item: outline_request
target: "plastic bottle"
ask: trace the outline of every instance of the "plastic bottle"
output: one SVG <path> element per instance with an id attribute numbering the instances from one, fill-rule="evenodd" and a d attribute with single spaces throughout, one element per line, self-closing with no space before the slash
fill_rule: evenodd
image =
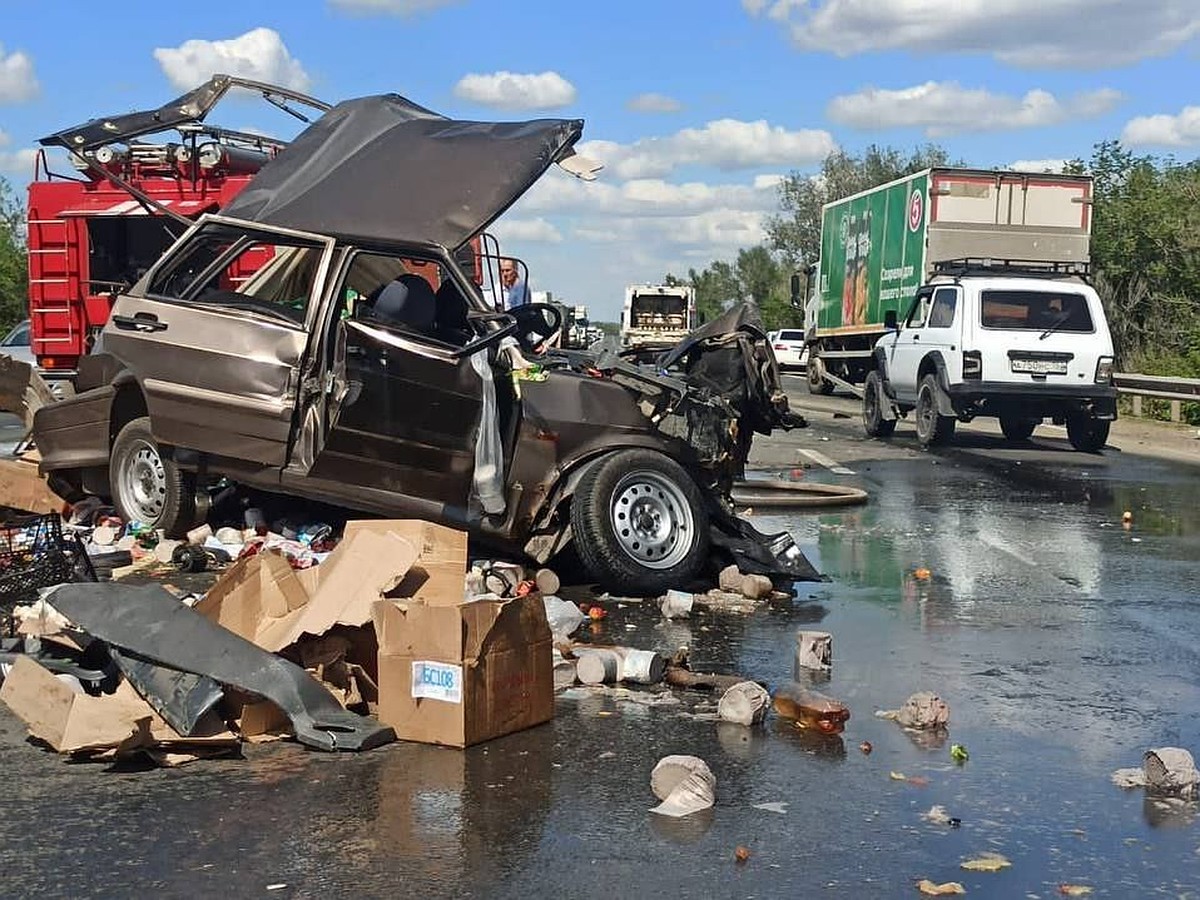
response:
<path id="1" fill-rule="evenodd" d="M 793 682 L 781 686 L 775 693 L 772 703 L 774 711 L 782 717 L 793 721 L 798 728 L 811 729 L 827 735 L 841 734 L 850 715 L 849 709 L 839 701 Z"/>

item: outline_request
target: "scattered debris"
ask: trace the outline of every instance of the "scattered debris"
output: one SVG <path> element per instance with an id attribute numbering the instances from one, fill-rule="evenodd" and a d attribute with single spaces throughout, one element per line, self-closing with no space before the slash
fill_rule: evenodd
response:
<path id="1" fill-rule="evenodd" d="M 872 752 L 873 748 L 872 744 L 868 741 L 865 740 L 859 743 L 859 749 L 863 754 L 868 755 Z"/>
<path id="2" fill-rule="evenodd" d="M 940 805 L 934 805 L 926 812 L 921 815 L 921 818 L 934 824 L 941 825 L 952 825 L 956 820 L 948 814 L 944 807 Z"/>
<path id="3" fill-rule="evenodd" d="M 660 609 L 664 617 L 668 619 L 688 617 L 694 605 L 694 595 L 688 592 L 673 590 L 669 590 L 665 596 L 660 599 Z"/>
<path id="4" fill-rule="evenodd" d="M 670 817 L 682 817 L 712 807 L 714 802 L 716 781 L 707 764 L 698 757 L 683 755 L 671 755 L 661 759 L 651 773 L 651 788 L 657 798 L 663 802 L 650 811 Z"/>
<path id="5" fill-rule="evenodd" d="M 1183 748 L 1166 747 L 1145 751 L 1142 768 L 1126 768 L 1115 771 L 1111 777 L 1114 784 L 1125 789 L 1142 787 L 1152 794 L 1162 796 L 1176 796 L 1186 799 L 1200 797 L 1200 776 L 1191 753 Z"/>
<path id="6" fill-rule="evenodd" d="M 939 884 L 934 882 L 929 879 L 922 879 L 917 884 L 917 888 L 922 894 L 930 896 L 960 895 L 964 895 L 966 891 L 962 884 L 957 882 L 948 882 Z"/>
<path id="7" fill-rule="evenodd" d="M 832 665 L 832 634 L 825 632 L 800 630 L 796 636 L 796 645 L 795 666 L 796 670 L 807 669 L 822 672 L 830 672 Z"/>
<path id="8" fill-rule="evenodd" d="M 765 716 L 771 701 L 769 693 L 760 685 L 751 681 L 744 681 L 732 686 L 723 693 L 718 704 L 718 714 L 723 720 L 747 726 L 761 722 Z"/>
<path id="9" fill-rule="evenodd" d="M 1083 896 L 1093 894 L 1093 888 L 1089 886 L 1065 883 L 1058 885 L 1058 892 L 1064 896 Z"/>
<path id="10" fill-rule="evenodd" d="M 739 845 L 735 850 L 735 862 L 740 865 L 746 863 L 752 855 L 750 850 L 746 846 Z"/>
<path id="11" fill-rule="evenodd" d="M 986 852 L 977 857 L 960 862 L 960 867 L 964 870 L 978 872 L 996 872 L 1013 865 L 1004 855 L 994 852 Z"/>
<path id="12" fill-rule="evenodd" d="M 753 809 L 782 814 L 786 814 L 787 810 L 787 802 L 768 802 L 764 803 L 751 805 Z"/>
<path id="13" fill-rule="evenodd" d="M 800 729 L 811 729 L 826 735 L 841 734 L 850 715 L 849 709 L 839 701 L 795 683 L 782 686 L 777 690 L 772 701 L 775 712 L 784 718 L 792 721 Z"/>
<path id="14" fill-rule="evenodd" d="M 953 761 L 960 764 L 966 762 L 969 758 L 969 754 L 965 746 L 956 743 L 951 745 L 950 750 L 950 756 Z"/>
<path id="15" fill-rule="evenodd" d="M 904 727 L 918 730 L 943 728 L 948 724 L 950 713 L 948 704 L 937 695 L 931 692 L 926 691 L 912 694 L 900 709 L 877 711 L 876 717 L 891 719 Z"/>

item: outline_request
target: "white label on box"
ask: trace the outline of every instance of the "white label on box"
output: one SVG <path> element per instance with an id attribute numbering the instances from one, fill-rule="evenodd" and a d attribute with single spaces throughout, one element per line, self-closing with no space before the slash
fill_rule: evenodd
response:
<path id="1" fill-rule="evenodd" d="M 428 661 L 413 661 L 412 666 L 412 697 L 434 699 L 457 704 L 462 703 L 462 689 L 463 671 L 461 666 Z"/>

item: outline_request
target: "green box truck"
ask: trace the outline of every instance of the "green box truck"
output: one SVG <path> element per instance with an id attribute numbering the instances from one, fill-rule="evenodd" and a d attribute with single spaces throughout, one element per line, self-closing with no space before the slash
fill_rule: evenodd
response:
<path id="1" fill-rule="evenodd" d="M 1087 264 L 1091 218 L 1091 182 L 1089 177 L 934 167 L 825 205 L 823 213 L 819 264 L 809 269 L 805 323 L 810 389 L 827 394 L 836 386 L 858 393 L 871 365 L 873 346 L 885 332 L 885 320 L 890 310 L 903 320 L 920 286 L 930 278 L 937 264 L 959 259 Z"/>

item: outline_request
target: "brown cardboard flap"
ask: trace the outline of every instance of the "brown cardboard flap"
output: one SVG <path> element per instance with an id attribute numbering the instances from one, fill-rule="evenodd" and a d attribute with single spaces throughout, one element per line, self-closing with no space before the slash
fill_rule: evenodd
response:
<path id="1" fill-rule="evenodd" d="M 418 557 L 407 576 L 391 594 L 395 596 L 424 601 L 432 605 L 454 605 L 464 600 L 467 563 L 468 536 L 465 532 L 421 520 L 361 520 L 346 523 L 344 540 L 357 533 L 368 532 L 398 535 L 412 542 L 417 550 Z"/>
<path id="2" fill-rule="evenodd" d="M 371 608 L 381 595 L 401 580 L 416 559 L 414 543 L 395 533 L 362 531 L 346 537 L 319 568 L 323 570 L 319 579 L 308 576 L 302 582 L 281 554 L 269 550 L 237 562 L 195 607 L 197 611 L 270 652 L 279 652 L 293 645 L 303 634 L 323 635 L 336 625 L 360 626 L 371 622 Z M 304 582 L 318 584 L 316 593 L 310 596 Z"/>
<path id="3" fill-rule="evenodd" d="M 25 723 L 33 737 L 43 741 L 59 752 L 73 752 L 114 748 L 127 749 L 168 744 L 172 747 L 228 745 L 236 744 L 237 740 L 216 718 L 200 729 L 200 735 L 184 738 L 163 721 L 126 681 L 122 681 L 112 695 L 95 697 L 76 693 L 64 682 L 32 659 L 19 657 L 0 689 L 0 699 Z"/>

